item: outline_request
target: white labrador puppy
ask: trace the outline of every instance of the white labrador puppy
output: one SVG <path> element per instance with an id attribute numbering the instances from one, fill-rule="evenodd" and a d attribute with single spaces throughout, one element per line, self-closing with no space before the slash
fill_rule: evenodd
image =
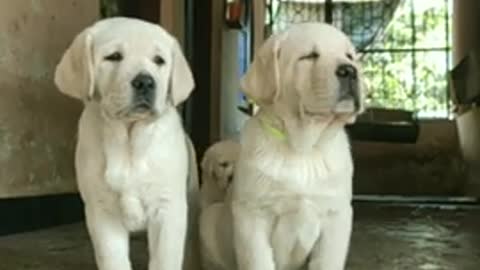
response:
<path id="1" fill-rule="evenodd" d="M 182 127 L 182 123 L 175 106 L 184 101 L 193 90 L 194 82 L 188 65 L 176 40 L 159 26 L 136 19 L 114 18 L 97 22 L 79 34 L 65 53 L 56 69 L 55 82 L 61 92 L 84 101 L 84 110 L 79 121 L 79 130 L 75 161 L 78 184 L 84 202 L 88 229 L 94 248 L 97 265 L 100 270 L 130 270 L 129 249 L 129 233 L 147 229 L 150 255 L 149 270 L 181 270 L 183 265 L 189 269 L 193 269 L 195 228 L 188 232 L 187 222 L 196 227 L 195 208 L 197 204 L 198 178 L 194 150 Z M 187 203 L 191 206 L 191 212 L 187 214 Z M 187 236 L 188 248 L 184 248 Z M 184 252 L 187 260 L 184 264 Z"/>
<path id="2" fill-rule="evenodd" d="M 201 252 L 203 269 L 207 270 L 222 269 L 233 269 L 231 266 L 234 259 L 231 238 L 231 216 L 228 211 L 229 209 L 224 202 L 230 195 L 230 189 L 234 175 L 234 171 L 240 150 L 240 146 L 239 142 L 230 139 L 218 142 L 210 146 L 205 153 L 201 163 L 202 174 L 201 197 L 200 232 Z"/>
<path id="3" fill-rule="evenodd" d="M 270 37 L 260 49 L 242 83 L 244 92 L 260 106 L 259 112 L 250 119 L 242 131 L 241 150 L 231 188 L 231 195 L 226 200 L 227 207 L 212 209 L 210 226 L 218 230 L 202 240 L 202 248 L 207 247 L 203 255 L 204 264 L 214 269 L 267 270 L 339 270 L 344 268 L 349 246 L 352 222 L 352 209 L 351 205 L 353 168 L 348 138 L 344 130 L 344 124 L 353 122 L 362 109 L 363 92 L 361 72 L 355 60 L 355 50 L 348 38 L 341 32 L 329 25 L 318 23 L 304 23 L 293 26 L 285 32 Z M 221 229 L 226 223 L 231 228 Z"/>
<path id="4" fill-rule="evenodd" d="M 240 146 L 239 142 L 230 139 L 217 142 L 210 146 L 205 153 L 201 163 L 202 176 L 201 195 L 202 209 L 214 203 L 223 202 L 233 178 L 235 165 L 237 161 L 240 150 Z"/>

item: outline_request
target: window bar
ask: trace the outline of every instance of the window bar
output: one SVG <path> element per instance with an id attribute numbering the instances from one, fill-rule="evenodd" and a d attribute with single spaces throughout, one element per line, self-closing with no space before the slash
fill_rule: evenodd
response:
<path id="1" fill-rule="evenodd" d="M 272 2 L 276 0 L 269 0 L 267 4 L 266 9 L 268 13 L 268 25 L 265 30 L 268 30 L 264 32 L 265 37 L 269 37 L 273 32 L 274 25 L 273 10 L 273 5 L 275 4 Z"/>
<path id="2" fill-rule="evenodd" d="M 450 54 L 451 50 L 449 42 L 450 38 L 450 20 L 449 15 L 450 9 L 449 11 L 450 6 L 449 4 L 450 0 L 446 0 L 444 1 L 445 5 L 445 37 L 446 45 L 447 49 L 445 50 L 446 54 L 446 78 L 445 78 L 447 82 L 446 93 L 446 103 L 447 117 L 449 117 L 451 112 L 450 111 L 450 88 L 451 86 L 450 81 L 448 78 L 449 71 L 450 67 Z"/>
<path id="3" fill-rule="evenodd" d="M 315 12 L 314 14 L 316 15 L 312 16 L 317 21 L 322 21 L 322 19 L 320 14 L 321 10 L 321 6 L 320 4 L 316 4 L 314 7 L 315 8 Z"/>
<path id="4" fill-rule="evenodd" d="M 411 52 L 412 60 L 412 97 L 411 95 L 414 111 L 418 110 L 416 102 L 417 94 L 416 72 L 416 65 L 417 67 L 416 58 L 416 49 L 415 51 L 416 43 L 416 33 L 415 20 L 415 16 L 414 1 L 410 0 L 410 18 L 412 29 L 412 48 Z"/>
<path id="5" fill-rule="evenodd" d="M 325 3 L 325 22 L 329 24 L 332 24 L 333 20 L 333 0 L 326 0 Z"/>
<path id="6" fill-rule="evenodd" d="M 386 85 L 386 79 L 385 81 L 386 75 L 386 65 L 384 61 L 382 61 L 382 69 L 381 84 L 382 86 Z M 384 93 L 384 91 L 382 91 L 382 96 Z M 383 89 L 384 89 L 384 87 L 380 88 Z"/>
<path id="7" fill-rule="evenodd" d="M 360 50 L 360 52 L 365 53 L 386 53 L 391 52 L 396 53 L 407 52 L 413 52 L 411 51 L 419 52 L 429 52 L 436 51 L 443 52 L 447 50 L 450 50 L 450 47 L 426 47 L 416 48 L 410 47 L 412 48 L 389 48 L 385 49 L 381 48 L 375 49 L 368 49 Z"/>

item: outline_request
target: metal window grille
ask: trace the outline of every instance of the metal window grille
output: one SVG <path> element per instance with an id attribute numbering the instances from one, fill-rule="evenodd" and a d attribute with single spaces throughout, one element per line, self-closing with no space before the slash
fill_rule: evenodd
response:
<path id="1" fill-rule="evenodd" d="M 100 0 L 100 14 L 101 18 L 104 18 L 116 16 L 120 15 L 119 5 L 118 0 Z"/>
<path id="2" fill-rule="evenodd" d="M 267 5 L 266 24 L 266 35 L 284 30 L 289 24 L 310 21 L 318 21 L 331 23 L 349 35 L 361 56 L 369 87 L 367 102 L 370 107 L 376 107 L 414 111 L 421 118 L 448 118 L 450 105 L 447 74 L 451 66 L 451 30 L 452 0 L 329 0 L 266 0 Z"/>

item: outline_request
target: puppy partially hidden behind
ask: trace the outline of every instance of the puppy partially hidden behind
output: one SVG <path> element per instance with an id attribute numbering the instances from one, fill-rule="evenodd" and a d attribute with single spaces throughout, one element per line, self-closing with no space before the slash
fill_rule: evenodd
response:
<path id="1" fill-rule="evenodd" d="M 348 252 L 352 223 L 352 209 L 351 204 L 353 167 L 348 138 L 344 130 L 345 125 L 354 121 L 363 108 L 363 78 L 356 56 L 354 47 L 345 34 L 333 27 L 323 23 L 303 23 L 292 26 L 286 31 L 272 36 L 262 45 L 242 82 L 242 87 L 247 96 L 256 102 L 260 109 L 246 124 L 242 131 L 240 152 L 230 193 L 223 205 L 214 204 L 207 209 L 208 217 L 202 214 L 201 227 L 202 263 L 210 269 L 239 270 L 339 270 L 344 269 Z"/>
<path id="2" fill-rule="evenodd" d="M 226 198 L 230 196 L 230 189 L 234 176 L 234 172 L 240 151 L 240 143 L 231 139 L 227 139 L 216 143 L 210 146 L 205 153 L 201 163 L 201 178 L 202 182 L 200 190 L 201 197 L 200 232 L 201 245 L 200 252 L 205 260 L 202 261 L 203 265 L 203 269 L 230 269 L 227 264 L 220 267 L 211 262 L 209 258 L 218 257 L 231 261 L 233 260 L 231 237 L 215 241 L 211 241 L 218 235 L 231 235 L 231 216 L 227 210 L 230 209 L 224 205 Z M 215 254 L 211 254 L 212 251 L 221 253 Z"/>
<path id="3" fill-rule="evenodd" d="M 78 140 L 75 157 L 75 167 L 79 190 L 84 201 L 87 227 L 94 249 L 96 262 L 99 270 L 132 270 L 129 255 L 129 234 L 136 231 L 147 231 L 149 260 L 148 270 L 174 270 L 198 268 L 195 243 L 198 218 L 195 209 L 198 205 L 198 176 L 194 150 L 190 140 L 184 131 L 176 106 L 187 99 L 194 87 L 193 77 L 179 45 L 175 39 L 158 25 L 135 19 L 117 17 L 100 21 L 80 32 L 65 53 L 56 69 L 55 82 L 61 92 L 84 102 L 84 109 L 79 121 Z"/>
<path id="4" fill-rule="evenodd" d="M 214 203 L 223 202 L 228 191 L 234 176 L 234 170 L 240 150 L 240 146 L 239 142 L 229 139 L 227 140 L 223 140 L 212 145 L 207 149 L 201 162 L 201 178 L 202 182 L 201 189 L 201 204 L 203 209 Z"/>

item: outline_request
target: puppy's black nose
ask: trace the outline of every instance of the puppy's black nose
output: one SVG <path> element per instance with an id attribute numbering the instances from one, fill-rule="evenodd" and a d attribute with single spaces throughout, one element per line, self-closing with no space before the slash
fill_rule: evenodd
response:
<path id="1" fill-rule="evenodd" d="M 360 106 L 359 86 L 358 73 L 357 69 L 352 65 L 348 64 L 343 64 L 337 67 L 336 74 L 340 84 L 340 88 L 338 100 L 340 101 L 347 100 L 352 100 L 354 104 L 355 110 L 359 110 Z"/>
<path id="2" fill-rule="evenodd" d="M 347 64 L 343 64 L 339 66 L 336 71 L 336 74 L 338 78 L 343 79 L 356 80 L 357 78 L 357 70 L 353 65 Z"/>
<path id="3" fill-rule="evenodd" d="M 145 73 L 139 73 L 131 82 L 131 84 L 136 93 L 136 95 L 141 96 L 149 96 L 155 90 L 156 86 L 156 84 L 154 78 L 150 75 Z"/>

